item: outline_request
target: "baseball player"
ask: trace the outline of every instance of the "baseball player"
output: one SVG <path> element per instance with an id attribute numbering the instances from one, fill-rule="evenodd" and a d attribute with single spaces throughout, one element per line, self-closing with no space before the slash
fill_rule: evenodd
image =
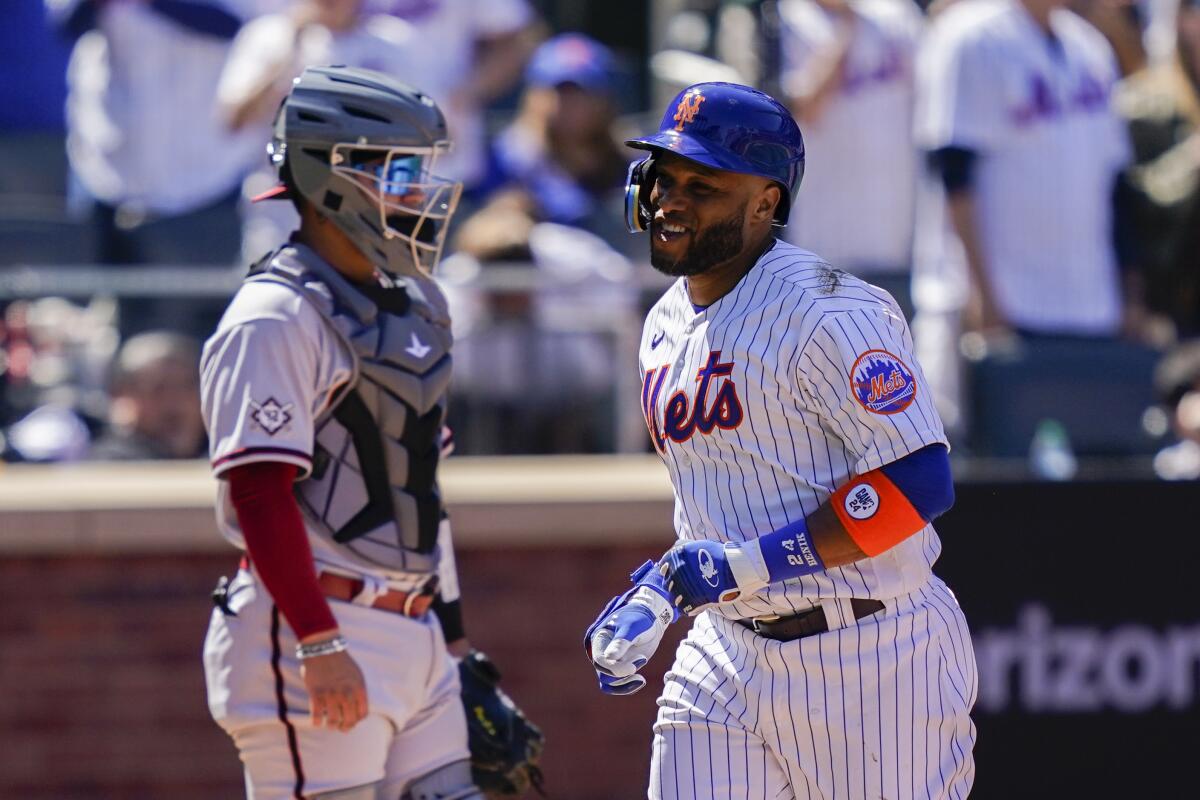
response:
<path id="1" fill-rule="evenodd" d="M 908 313 L 916 158 L 912 135 L 914 60 L 923 17 L 915 3 L 886 0 L 786 0 L 780 3 L 782 79 L 787 103 L 802 125 L 809 159 L 805 193 L 797 198 L 793 220 L 784 232 L 786 240 L 819 252 L 824 258 L 889 291 Z"/>
<path id="2" fill-rule="evenodd" d="M 375 71 L 313 66 L 302 74 L 279 109 L 270 151 L 282 182 L 265 196 L 291 198 L 302 221 L 289 242 L 257 263 L 203 350 L 201 392 L 214 472 L 221 479 L 216 517 L 224 535 L 247 552 L 236 578 L 219 586 L 204 649 L 209 709 L 239 749 L 249 798 L 337 798 L 341 800 L 462 800 L 485 796 L 473 783 L 459 675 L 461 669 L 483 724 L 494 709 L 476 689 L 495 697 L 495 670 L 477 653 L 456 665 L 447 652 L 467 657 L 452 549 L 436 479 L 450 371 L 450 329 L 443 297 L 430 276 L 461 192 L 460 184 L 435 177 L 438 157 L 449 147 L 442 112 L 428 96 Z"/>
<path id="3" fill-rule="evenodd" d="M 1141 311 L 1131 241 L 1137 237 L 1133 218 L 1125 212 L 1119 176 L 1130 157 L 1126 128 L 1109 101 L 1120 72 L 1113 51 L 1100 32 L 1067 8 L 1067 0 L 965 0 L 952 4 L 932 22 L 918 58 L 914 136 L 932 166 L 920 184 L 914 247 L 914 329 L 918 349 L 944 420 L 953 432 L 965 428 L 959 338 L 965 329 L 999 340 L 1018 335 L 1106 338 L 1134 328 Z"/>
<path id="4" fill-rule="evenodd" d="M 647 681 L 638 673 L 680 613 L 697 617 L 667 675 L 654 732 L 649 798 L 963 798 L 972 786 L 976 670 L 966 623 L 952 593 L 930 570 L 942 547 L 930 522 L 954 502 L 945 436 L 926 390 L 905 320 L 890 295 L 775 237 L 774 228 L 785 224 L 803 172 L 804 148 L 799 128 L 785 108 L 766 94 L 735 84 L 703 83 L 684 90 L 668 108 L 658 132 L 626 143 L 649 154 L 631 167 L 627 193 L 630 228 L 650 231 L 652 265 L 678 279 L 647 315 L 640 350 L 643 412 L 654 446 L 666 465 L 674 487 L 677 542 L 657 563 L 648 561 L 633 573 L 633 587 L 611 600 L 584 638 L 603 691 L 613 694 L 636 692 Z"/>

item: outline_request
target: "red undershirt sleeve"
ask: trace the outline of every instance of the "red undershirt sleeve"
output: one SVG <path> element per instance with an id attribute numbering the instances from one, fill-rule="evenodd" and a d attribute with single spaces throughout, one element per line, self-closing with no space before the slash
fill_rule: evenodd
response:
<path id="1" fill-rule="evenodd" d="M 262 461 L 232 467 L 224 476 L 229 482 L 231 502 L 236 512 L 250 558 L 263 583 L 298 639 L 322 631 L 337 628 L 337 623 L 318 584 L 311 551 L 300 510 L 292 494 L 292 485 L 300 470 L 294 465 L 280 462 Z"/>

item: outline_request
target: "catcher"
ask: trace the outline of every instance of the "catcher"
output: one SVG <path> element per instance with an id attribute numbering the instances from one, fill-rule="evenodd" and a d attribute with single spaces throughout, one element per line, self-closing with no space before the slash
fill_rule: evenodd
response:
<path id="1" fill-rule="evenodd" d="M 294 203 L 302 222 L 289 241 L 256 264 L 205 347 L 201 371 L 202 400 L 214 473 L 221 479 L 216 517 L 223 534 L 247 552 L 235 579 L 219 583 L 204 649 L 209 709 L 239 749 L 249 799 L 468 800 L 518 794 L 540 783 L 541 734 L 497 687 L 499 674 L 486 657 L 471 650 L 464 634 L 450 530 L 437 485 L 437 462 L 450 447 L 443 423 L 450 372 L 450 330 L 445 299 L 431 276 L 461 191 L 460 184 L 435 177 L 437 160 L 449 147 L 443 115 L 429 96 L 378 73 L 339 67 L 306 69 L 279 109 L 269 150 L 281 183 L 259 199 L 284 198 Z"/>

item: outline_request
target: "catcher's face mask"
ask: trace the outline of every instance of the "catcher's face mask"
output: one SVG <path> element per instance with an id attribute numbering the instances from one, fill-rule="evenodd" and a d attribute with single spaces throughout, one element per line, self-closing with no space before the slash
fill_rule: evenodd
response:
<path id="1" fill-rule="evenodd" d="M 440 142 L 429 148 L 391 147 L 348 144 L 335 144 L 330 153 L 332 172 L 345 179 L 378 210 L 378 224 L 385 240 L 394 241 L 407 248 L 414 265 L 427 275 L 431 275 L 440 258 L 449 222 L 457 207 L 462 191 L 461 183 L 436 176 L 434 170 L 438 156 L 449 149 L 449 143 Z"/>

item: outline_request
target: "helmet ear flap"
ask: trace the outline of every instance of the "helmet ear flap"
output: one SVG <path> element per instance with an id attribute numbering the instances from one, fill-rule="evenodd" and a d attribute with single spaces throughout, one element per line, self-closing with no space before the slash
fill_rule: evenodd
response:
<path id="1" fill-rule="evenodd" d="M 625 199 L 626 222 L 628 229 L 632 234 L 648 230 L 653 219 L 656 209 L 650 202 L 650 198 L 656 178 L 655 162 L 654 156 L 630 163 L 627 179 Z"/>

